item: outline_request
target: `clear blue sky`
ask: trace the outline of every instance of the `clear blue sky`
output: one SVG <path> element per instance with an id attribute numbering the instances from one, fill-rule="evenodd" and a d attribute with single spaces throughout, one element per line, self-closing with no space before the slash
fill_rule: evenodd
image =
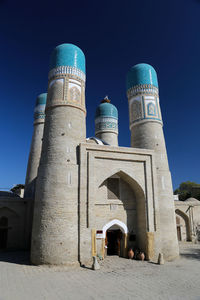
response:
<path id="1" fill-rule="evenodd" d="M 175 0 L 162 1 L 158 0 L 92 1 L 68 1 L 64 0 L 54 1 L 12 1 L 0 0 L 0 81 L 1 101 L 0 134 L 0 187 L 11 187 L 17 183 L 24 183 L 29 150 L 33 128 L 33 112 L 36 96 L 47 91 L 47 79 L 50 54 L 54 47 L 62 43 L 72 43 L 80 47 L 85 52 L 87 81 L 86 92 L 87 118 L 87 136 L 94 136 L 94 120 L 95 110 L 100 101 L 107 94 L 119 111 L 119 146 L 130 146 L 130 137 L 128 115 L 128 107 L 125 84 L 126 74 L 131 66 L 142 62 L 151 64 L 157 70 L 160 94 L 160 100 L 169 161 L 172 175 L 174 188 L 178 186 L 180 182 L 188 180 L 200 183 L 200 152 L 199 123 L 200 99 L 199 95 L 200 79 L 200 0 Z"/>

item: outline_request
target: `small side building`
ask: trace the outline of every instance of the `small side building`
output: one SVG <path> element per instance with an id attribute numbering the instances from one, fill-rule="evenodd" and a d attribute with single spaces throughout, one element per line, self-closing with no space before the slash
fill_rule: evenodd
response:
<path id="1" fill-rule="evenodd" d="M 200 240 L 200 201 L 194 198 L 188 198 L 188 199 L 184 201 L 180 201 L 176 200 L 174 202 L 175 206 L 176 220 L 177 232 L 177 236 L 179 241 L 192 241 L 199 242 Z"/>
<path id="2" fill-rule="evenodd" d="M 30 248 L 30 234 L 31 230 L 30 217 L 29 218 L 32 208 L 32 200 L 30 199 L 21 198 L 18 194 L 6 191 L 0 191 L 0 250 L 24 250 Z"/>

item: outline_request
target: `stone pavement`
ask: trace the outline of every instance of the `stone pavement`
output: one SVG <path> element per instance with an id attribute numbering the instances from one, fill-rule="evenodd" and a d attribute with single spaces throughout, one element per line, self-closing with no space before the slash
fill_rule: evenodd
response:
<path id="1" fill-rule="evenodd" d="M 28 253 L 18 252 L 0 253 L 0 300 L 42 300 L 46 299 L 51 300 L 61 300 L 96 299 L 152 299 L 156 300 L 161 299 L 188 299 L 200 299 L 200 244 L 181 244 L 181 254 L 180 258 L 173 262 L 169 262 L 162 266 L 153 263 L 130 260 L 116 257 L 107 257 L 101 264 L 101 270 L 95 271 L 88 268 L 80 268 L 68 269 L 64 267 L 31 266 L 28 262 Z"/>

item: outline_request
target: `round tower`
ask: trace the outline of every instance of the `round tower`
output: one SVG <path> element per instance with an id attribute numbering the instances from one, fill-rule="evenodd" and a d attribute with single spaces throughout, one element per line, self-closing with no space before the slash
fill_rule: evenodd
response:
<path id="1" fill-rule="evenodd" d="M 55 48 L 52 54 L 51 58 L 48 87 L 48 94 L 46 108 L 46 115 L 41 158 L 37 180 L 33 223 L 31 253 L 31 261 L 35 264 L 54 264 L 58 265 L 78 262 L 78 189 L 79 183 L 78 178 L 79 170 L 78 149 L 80 142 L 85 142 L 86 136 L 86 132 L 85 117 L 86 113 L 85 106 L 85 57 L 82 51 L 77 46 L 70 44 L 62 44 Z"/>
<path id="2" fill-rule="evenodd" d="M 101 102 L 99 106 L 98 106 L 96 110 L 95 121 L 95 136 L 108 144 L 112 146 L 118 146 L 118 111 L 116 107 L 112 104 L 111 105 L 110 101 L 107 96 L 101 101 Z"/>
<path id="3" fill-rule="evenodd" d="M 35 183 L 38 171 L 39 164 L 41 155 L 41 151 L 43 134 L 45 117 L 45 110 L 47 94 L 46 93 L 42 93 L 37 97 L 34 112 L 34 128 L 31 145 L 28 163 L 26 176 L 25 187 L 24 197 L 26 197 L 34 199 L 35 191 Z"/>
<path id="4" fill-rule="evenodd" d="M 171 175 L 169 170 L 168 161 L 163 130 L 163 126 L 159 102 L 158 84 L 156 72 L 153 67 L 147 64 L 137 64 L 130 69 L 127 76 L 127 94 L 129 106 L 130 129 L 131 133 L 131 147 L 147 149 L 151 149 L 155 151 L 155 166 L 157 174 L 158 201 L 159 203 L 160 229 L 161 243 L 161 247 L 166 259 L 170 259 L 178 256 L 178 246 L 175 221 L 172 184 L 171 179 Z"/>

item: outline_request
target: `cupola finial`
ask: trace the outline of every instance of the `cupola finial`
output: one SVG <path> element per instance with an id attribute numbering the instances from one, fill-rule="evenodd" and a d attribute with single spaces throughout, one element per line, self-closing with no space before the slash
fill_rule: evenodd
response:
<path id="1" fill-rule="evenodd" d="M 111 102 L 108 97 L 107 94 L 101 102 L 102 103 L 110 103 Z"/>

